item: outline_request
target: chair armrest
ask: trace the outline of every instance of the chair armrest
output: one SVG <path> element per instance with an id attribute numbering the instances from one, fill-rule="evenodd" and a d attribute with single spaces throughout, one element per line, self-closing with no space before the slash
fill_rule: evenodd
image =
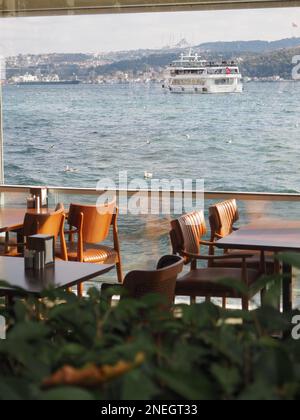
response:
<path id="1" fill-rule="evenodd" d="M 217 233 L 214 233 L 214 236 L 219 239 L 223 239 L 223 236 Z"/>
<path id="2" fill-rule="evenodd" d="M 200 240 L 200 245 L 203 245 L 211 247 L 212 246 L 217 246 L 217 242 L 213 241 L 210 241 Z"/>

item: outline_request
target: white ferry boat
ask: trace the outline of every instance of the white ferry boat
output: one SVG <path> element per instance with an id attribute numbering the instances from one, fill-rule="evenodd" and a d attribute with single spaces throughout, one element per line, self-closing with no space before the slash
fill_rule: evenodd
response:
<path id="1" fill-rule="evenodd" d="M 242 76 L 238 66 L 234 61 L 223 61 L 220 63 L 211 62 L 203 59 L 197 54 L 192 54 L 191 49 L 187 55 L 181 54 L 180 59 L 173 62 L 166 70 L 167 73 L 165 82 L 163 88 L 172 93 L 241 93 L 243 90 Z"/>

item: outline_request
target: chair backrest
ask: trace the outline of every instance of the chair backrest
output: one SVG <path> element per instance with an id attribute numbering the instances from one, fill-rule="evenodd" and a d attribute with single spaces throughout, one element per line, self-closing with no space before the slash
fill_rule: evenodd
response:
<path id="1" fill-rule="evenodd" d="M 57 210 L 51 213 L 44 213 L 39 214 L 33 213 L 26 213 L 24 220 L 24 238 L 32 235 L 41 234 L 54 236 L 56 240 L 63 231 L 63 227 L 65 219 L 64 207 L 61 205 L 57 206 Z"/>
<path id="2" fill-rule="evenodd" d="M 70 206 L 68 219 L 69 225 L 76 228 L 80 232 L 83 242 L 92 244 L 99 243 L 107 239 L 110 229 L 112 223 L 117 213 L 116 202 L 115 200 L 105 205 L 100 206 L 90 205 L 71 204 Z"/>
<path id="3" fill-rule="evenodd" d="M 239 214 L 236 200 L 232 199 L 214 205 L 209 208 L 209 217 L 211 229 L 211 240 L 219 239 L 228 235 L 232 233 L 234 224 L 239 220 Z"/>
<path id="4" fill-rule="evenodd" d="M 184 215 L 172 221 L 171 224 L 172 229 L 170 233 L 171 240 L 173 249 L 173 253 L 181 255 L 182 251 L 190 253 L 199 254 L 200 250 L 200 243 L 201 237 L 205 235 L 207 231 L 205 220 L 204 213 L 203 211 L 196 211 L 191 213 Z"/>
<path id="5" fill-rule="evenodd" d="M 173 255 L 174 256 L 164 256 L 159 262 L 155 271 L 133 271 L 127 274 L 124 280 L 124 286 L 127 290 L 130 297 L 137 298 L 141 297 L 147 294 L 159 294 L 165 298 L 162 306 L 165 308 L 169 307 L 173 304 L 175 295 L 176 281 L 178 276 L 183 270 L 184 261 L 181 257 Z"/>

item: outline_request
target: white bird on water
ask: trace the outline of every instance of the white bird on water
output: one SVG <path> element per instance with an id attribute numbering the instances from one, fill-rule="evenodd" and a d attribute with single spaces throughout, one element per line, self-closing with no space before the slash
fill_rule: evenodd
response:
<path id="1" fill-rule="evenodd" d="M 145 171 L 144 174 L 144 178 L 147 179 L 152 179 L 153 178 L 153 174 L 149 172 Z"/>
<path id="2" fill-rule="evenodd" d="M 185 136 L 188 141 L 191 137 L 189 134 L 186 134 Z"/>
<path id="3" fill-rule="evenodd" d="M 78 169 L 72 168 L 68 166 L 70 165 L 67 165 L 64 170 L 65 173 L 74 173 L 78 172 Z"/>

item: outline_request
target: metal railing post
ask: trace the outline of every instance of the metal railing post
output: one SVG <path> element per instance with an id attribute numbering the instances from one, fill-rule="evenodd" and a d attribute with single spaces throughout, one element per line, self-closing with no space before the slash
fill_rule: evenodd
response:
<path id="1" fill-rule="evenodd" d="M 0 184 L 4 185 L 4 168 L 3 149 L 3 118 L 2 103 L 3 105 L 2 98 L 2 82 L 0 79 Z"/>
<path id="2" fill-rule="evenodd" d="M 2 87 L 1 72 L 1 68 L 0 69 L 0 185 L 4 185 L 4 158 L 3 145 L 4 147 L 3 138 L 3 120 L 2 103 L 3 105 L 2 98 Z M 0 206 L 4 206 L 4 193 L 0 192 Z M 1 66 L 1 62 L 0 65 Z"/>

